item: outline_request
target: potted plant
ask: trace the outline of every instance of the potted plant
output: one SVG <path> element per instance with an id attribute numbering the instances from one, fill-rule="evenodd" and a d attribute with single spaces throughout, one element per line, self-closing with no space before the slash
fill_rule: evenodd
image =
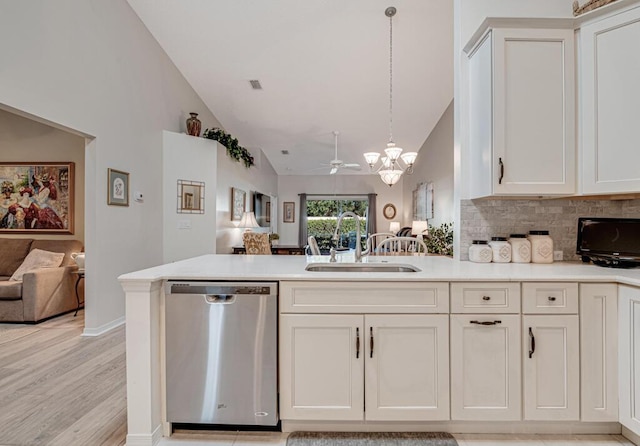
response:
<path id="1" fill-rule="evenodd" d="M 269 240 L 272 246 L 273 245 L 277 245 L 278 243 L 279 237 L 280 239 L 279 234 L 275 233 L 270 233 L 269 236 Z"/>

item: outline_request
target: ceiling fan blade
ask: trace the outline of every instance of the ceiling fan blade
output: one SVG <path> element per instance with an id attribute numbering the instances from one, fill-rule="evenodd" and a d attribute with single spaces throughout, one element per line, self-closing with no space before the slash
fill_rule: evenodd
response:
<path id="1" fill-rule="evenodd" d="M 337 173 L 338 169 L 337 167 L 332 167 L 331 172 L 330 170 L 330 175 L 332 175 L 336 173 Z"/>
<path id="2" fill-rule="evenodd" d="M 348 164 L 343 164 L 345 165 L 341 166 L 351 170 L 359 171 L 361 170 L 361 166 L 359 164 L 355 163 L 346 163 Z"/>

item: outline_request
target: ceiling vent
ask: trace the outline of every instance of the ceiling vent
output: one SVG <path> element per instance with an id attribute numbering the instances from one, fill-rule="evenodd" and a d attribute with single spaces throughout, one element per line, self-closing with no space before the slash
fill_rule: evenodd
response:
<path id="1" fill-rule="evenodd" d="M 262 88 L 261 84 L 260 84 L 259 80 L 251 80 L 249 81 L 251 86 L 254 90 L 261 90 Z"/>
<path id="2" fill-rule="evenodd" d="M 289 155 L 289 151 L 287 150 L 281 150 L 281 153 L 284 155 Z"/>

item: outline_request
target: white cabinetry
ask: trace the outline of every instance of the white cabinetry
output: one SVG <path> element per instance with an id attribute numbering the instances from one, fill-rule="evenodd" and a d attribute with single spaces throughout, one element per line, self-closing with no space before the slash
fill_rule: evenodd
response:
<path id="1" fill-rule="evenodd" d="M 620 423 L 635 434 L 640 436 L 640 289 L 627 286 L 619 286 L 619 292 L 618 310 L 619 320 L 619 407 L 619 415 Z"/>
<path id="2" fill-rule="evenodd" d="M 580 407 L 579 331 L 578 310 L 578 283 L 522 283 L 523 313 L 522 323 L 523 333 L 523 374 L 524 420 L 578 420 Z"/>
<path id="3" fill-rule="evenodd" d="M 640 101 L 640 39 L 640 7 L 636 7 L 583 25 L 580 31 L 581 101 L 582 171 L 582 190 L 584 194 L 640 192 L 640 151 L 637 146 L 640 139 L 640 127 L 638 123 L 638 105 Z"/>
<path id="4" fill-rule="evenodd" d="M 575 122 L 574 29 L 508 29 L 494 28 L 489 30 L 469 52 L 469 124 L 470 188 L 471 198 L 495 195 L 570 195 L 575 193 Z"/>
<path id="5" fill-rule="evenodd" d="M 465 314 L 452 314 L 450 323 L 451 391 L 451 420 L 521 420 L 521 364 L 520 329 L 520 300 L 519 283 L 453 283 L 451 287 L 452 293 L 452 311 Z"/>
<path id="6" fill-rule="evenodd" d="M 448 313 L 448 287 L 446 283 L 378 284 L 372 289 L 369 284 L 349 282 L 282 282 L 280 301 L 281 311 L 280 322 L 280 411 L 282 420 L 321 420 L 416 421 L 449 419 L 449 323 L 447 314 L 366 314 L 384 311 L 391 312 L 395 301 L 397 313 L 434 312 L 440 307 Z M 295 314 L 316 311 L 322 307 L 324 313 L 352 313 L 348 314 Z M 386 299 L 380 299 L 386 292 Z"/>
<path id="7" fill-rule="evenodd" d="M 618 421 L 618 369 L 617 284 L 580 284 L 580 293 L 581 397 L 581 421 Z"/>

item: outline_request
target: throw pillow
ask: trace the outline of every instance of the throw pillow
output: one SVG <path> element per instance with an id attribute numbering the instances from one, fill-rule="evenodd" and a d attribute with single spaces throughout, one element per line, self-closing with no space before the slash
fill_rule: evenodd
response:
<path id="1" fill-rule="evenodd" d="M 64 258 L 65 253 L 58 253 L 46 251 L 38 249 L 33 249 L 26 257 L 23 262 L 14 273 L 9 280 L 14 281 L 22 281 L 24 274 L 40 268 L 51 268 L 60 266 Z"/>

